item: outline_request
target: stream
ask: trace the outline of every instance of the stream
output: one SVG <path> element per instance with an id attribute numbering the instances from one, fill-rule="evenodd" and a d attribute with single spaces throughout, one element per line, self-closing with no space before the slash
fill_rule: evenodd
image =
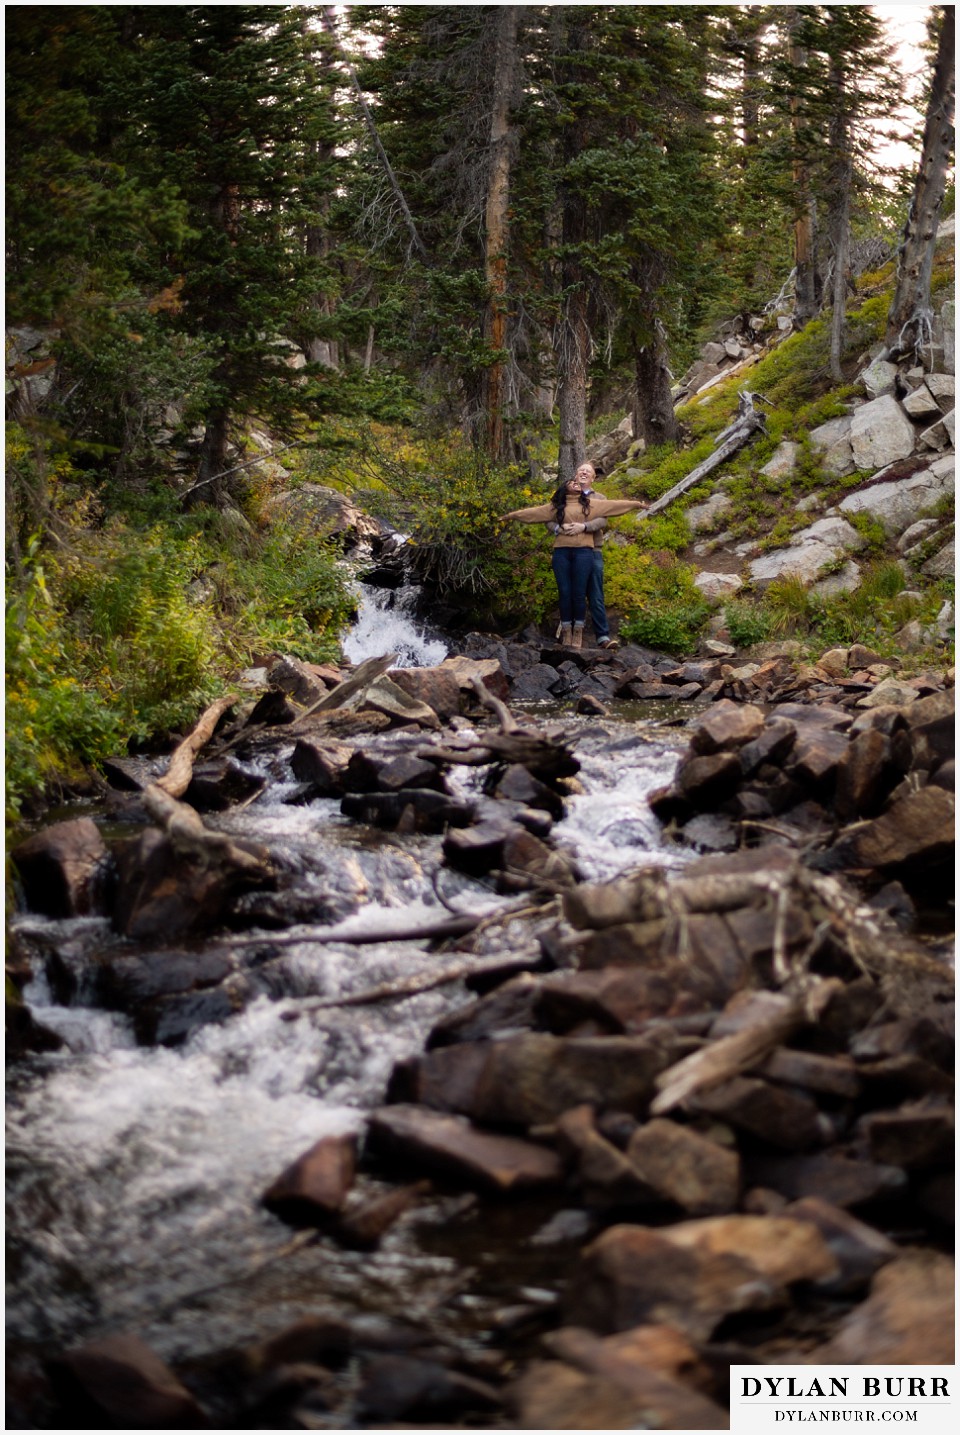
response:
<path id="1" fill-rule="evenodd" d="M 420 1051 L 434 1023 L 470 998 L 461 980 L 407 998 L 365 1006 L 310 1008 L 387 982 L 464 963 L 463 952 L 434 953 L 426 942 L 312 943 L 244 948 L 235 1013 L 191 1026 L 178 1044 L 141 1045 L 129 1017 L 102 1004 L 103 969 L 133 952 L 144 960 L 187 960 L 230 948 L 230 936 L 149 949 L 118 938 L 102 917 L 53 922 L 20 910 L 10 925 L 40 955 L 23 995 L 36 1021 L 64 1039 L 60 1051 L 28 1057 L 13 1067 L 8 1080 L 8 1345 L 14 1401 L 28 1412 L 40 1356 L 106 1334 L 135 1330 L 165 1361 L 200 1371 L 223 1353 L 262 1340 L 306 1315 L 332 1312 L 367 1321 L 401 1320 L 478 1351 L 495 1338 L 517 1301 L 548 1306 L 555 1300 L 583 1226 L 542 1197 L 499 1207 L 438 1185 L 391 1228 L 375 1252 L 350 1251 L 323 1237 L 308 1242 L 260 1204 L 260 1195 L 282 1169 L 324 1134 L 362 1128 L 365 1113 L 383 1101 L 394 1064 Z M 205 817 L 211 827 L 263 843 L 294 881 L 289 893 L 298 910 L 324 913 L 305 926 L 363 925 L 442 916 L 445 908 L 494 912 L 513 899 L 441 865 L 440 836 L 386 834 L 343 818 L 335 798 L 291 806 L 290 744 L 260 765 L 268 787 L 246 808 Z M 679 866 L 690 851 L 665 845 L 645 797 L 670 779 L 683 735 L 674 706 L 648 704 L 601 720 L 582 718 L 557 704 L 530 710 L 575 732 L 583 794 L 572 798 L 552 837 L 592 880 L 644 863 Z M 398 652 L 400 666 L 441 662 L 448 646 L 413 620 L 407 595 L 366 588 L 344 653 L 352 664 L 384 651 Z M 475 963 L 512 953 L 530 937 L 506 923 Z M 93 814 L 112 838 L 123 830 L 88 803 L 55 816 Z M 456 778 L 465 793 L 480 779 L 466 768 Z M 388 1188 L 368 1172 L 361 1178 L 372 1192 Z M 317 1423 L 335 1429 L 344 1417 L 331 1414 Z M 41 958 L 55 939 L 58 963 Z"/>

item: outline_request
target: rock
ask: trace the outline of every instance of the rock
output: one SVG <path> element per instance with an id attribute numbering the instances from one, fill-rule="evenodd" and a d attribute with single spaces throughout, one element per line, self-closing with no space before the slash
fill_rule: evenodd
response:
<path id="1" fill-rule="evenodd" d="M 750 1215 L 723 1215 L 679 1223 L 661 1232 L 674 1245 L 706 1255 L 734 1257 L 752 1265 L 758 1273 L 775 1285 L 785 1286 L 798 1282 L 812 1282 L 832 1278 L 838 1273 L 838 1264 L 819 1230 L 806 1223 L 787 1217 L 765 1217 Z"/>
<path id="2" fill-rule="evenodd" d="M 403 788 L 395 792 L 348 793 L 342 798 L 340 806 L 341 814 L 388 831 L 398 830 L 443 833 L 451 839 L 465 829 L 472 820 L 474 810 L 451 799 L 447 794 L 429 789 Z"/>
<path id="3" fill-rule="evenodd" d="M 365 1421 L 373 1423 L 422 1420 L 434 1422 L 443 1417 L 453 1417 L 468 1411 L 488 1411 L 497 1409 L 501 1403 L 498 1394 L 489 1384 L 451 1369 L 437 1362 L 404 1355 L 389 1354 L 377 1357 L 366 1364 L 360 1389 L 356 1398 L 357 1415 Z"/>
<path id="4" fill-rule="evenodd" d="M 426 1050 L 441 1046 L 487 1039 L 506 1032 L 527 1029 L 533 1026 L 535 1013 L 541 990 L 541 980 L 528 972 L 523 972 L 466 1007 L 460 1007 L 439 1020 L 431 1030 L 426 1043 Z"/>
<path id="5" fill-rule="evenodd" d="M 956 711 L 955 690 L 949 689 L 920 699 L 910 707 L 907 716 L 909 722 L 912 747 L 912 767 L 922 770 L 931 770 L 955 755 L 955 715 Z"/>
<path id="6" fill-rule="evenodd" d="M 790 1150 L 804 1150 L 821 1143 L 822 1136 L 817 1105 L 802 1093 L 771 1085 L 757 1078 L 738 1076 L 695 1095 L 688 1104 L 772 1145 Z"/>
<path id="7" fill-rule="evenodd" d="M 955 376 L 951 373 L 931 373 L 926 376 L 926 387 L 937 401 L 939 406 L 943 412 L 947 412 L 955 407 Z"/>
<path id="8" fill-rule="evenodd" d="M 894 393 L 897 376 L 897 365 L 882 359 L 875 359 L 859 376 L 859 380 L 863 385 L 868 397 L 872 399 L 885 395 Z"/>
<path id="9" fill-rule="evenodd" d="M 444 660 L 440 666 L 441 670 L 451 672 L 455 677 L 462 692 L 470 693 L 471 699 L 475 697 L 472 686 L 472 679 L 477 678 L 496 697 L 506 701 L 510 694 L 510 687 L 500 662 L 497 658 L 477 658 L 461 655 L 455 655 Z"/>
<path id="10" fill-rule="evenodd" d="M 786 719 L 775 717 L 766 721 L 757 737 L 743 745 L 738 752 L 743 776 L 749 778 L 764 764 L 780 764 L 791 752 L 797 737 L 797 725 Z"/>
<path id="11" fill-rule="evenodd" d="M 195 764 L 189 785 L 182 799 L 200 812 L 224 811 L 237 804 L 251 799 L 266 787 L 268 781 L 264 775 L 248 773 L 234 762 L 229 760 Z"/>
<path id="12" fill-rule="evenodd" d="M 296 777 L 315 786 L 317 796 L 341 796 L 345 790 L 344 781 L 347 764 L 351 755 L 350 749 L 340 744 L 321 743 L 307 738 L 299 738 L 290 759 L 291 770 Z"/>
<path id="13" fill-rule="evenodd" d="M 926 384 L 922 383 L 902 400 L 902 407 L 911 419 L 921 420 L 932 415 L 940 415 L 942 411 L 940 406 L 930 391 Z"/>
<path id="14" fill-rule="evenodd" d="M 955 1273 L 953 1261 L 935 1251 L 910 1251 L 884 1267 L 875 1275 L 869 1297 L 844 1317 L 836 1336 L 807 1355 L 814 1364 L 924 1365 L 954 1364 L 954 1307 Z"/>
<path id="15" fill-rule="evenodd" d="M 742 776 L 738 755 L 734 752 L 727 751 L 708 756 L 687 758 L 677 772 L 676 782 L 682 796 L 697 810 L 716 808 L 736 791 Z"/>
<path id="16" fill-rule="evenodd" d="M 503 819 L 496 820 L 490 819 L 471 827 L 453 829 L 445 834 L 443 842 L 443 855 L 446 863 L 457 870 L 476 876 L 481 876 L 495 869 L 502 869 L 504 861 L 504 848 L 508 838 L 522 830 L 517 825 Z"/>
<path id="17" fill-rule="evenodd" d="M 776 479 L 789 477 L 795 470 L 797 461 L 800 451 L 799 443 L 791 441 L 784 441 L 779 444 L 769 461 L 759 470 L 762 475 Z"/>
<path id="18" fill-rule="evenodd" d="M 844 734 L 828 729 L 817 730 L 811 726 L 800 728 L 791 750 L 785 769 L 787 776 L 810 792 L 818 795 L 827 793 L 832 789 L 840 762 L 847 754 L 848 742 Z"/>
<path id="19" fill-rule="evenodd" d="M 670 1016 L 708 1009 L 717 996 L 718 982 L 691 964 L 670 960 L 660 964 L 655 971 L 604 964 L 601 969 L 566 972 L 544 978 L 536 1005 L 537 1025 L 556 1034 L 563 1034 L 585 1022 L 599 1022 L 604 1030 L 616 1033 L 637 1033 L 653 1016 Z M 606 929 L 597 945 L 601 961 L 604 948 L 615 942 L 622 929 Z"/>
<path id="20" fill-rule="evenodd" d="M 263 1195 L 262 1200 L 265 1206 L 292 1224 L 315 1224 L 341 1209 L 352 1186 L 356 1173 L 357 1133 L 349 1132 L 323 1137 L 280 1174 Z"/>
<path id="21" fill-rule="evenodd" d="M 906 554 L 940 526 L 938 519 L 931 518 L 927 519 L 920 519 L 910 525 L 900 536 L 896 544 L 896 551 L 901 554 Z"/>
<path id="22" fill-rule="evenodd" d="M 348 549 L 367 538 L 379 538 L 382 534 L 381 523 L 361 511 L 342 492 L 312 483 L 305 483 L 267 499 L 264 506 L 264 513 L 268 522 L 278 519 L 285 525 L 302 530 L 305 535 L 337 536 Z"/>
<path id="23" fill-rule="evenodd" d="M 90 914 L 99 908 L 109 855 L 100 830 L 92 818 L 80 817 L 46 827 L 13 848 L 10 854 L 29 909 L 50 917 L 67 917 Z"/>
<path id="24" fill-rule="evenodd" d="M 822 597 L 828 597 L 835 596 L 840 593 L 854 593 L 860 585 L 862 573 L 860 566 L 852 560 L 848 560 L 839 571 L 817 580 L 811 587 L 811 592 Z"/>
<path id="25" fill-rule="evenodd" d="M 522 701 L 538 701 L 556 696 L 555 689 L 559 683 L 556 668 L 547 663 L 539 663 L 521 672 L 514 680 L 511 690 L 512 699 Z"/>
<path id="26" fill-rule="evenodd" d="M 708 602 L 719 603 L 737 593 L 744 586 L 743 581 L 738 575 L 730 573 L 706 572 L 700 572 L 694 580 L 694 585 Z"/>
<path id="27" fill-rule="evenodd" d="M 512 764 L 505 769 L 494 789 L 494 795 L 535 808 L 541 808 L 549 813 L 558 822 L 564 815 L 564 802 L 556 791 L 534 777 L 526 768 L 519 764 Z"/>
<path id="28" fill-rule="evenodd" d="M 852 415 L 850 434 L 851 448 L 855 467 L 874 472 L 888 464 L 909 456 L 913 452 L 915 438 L 913 428 L 893 394 L 885 394 L 857 408 Z"/>
<path id="29" fill-rule="evenodd" d="M 597 1130 L 594 1121 L 594 1107 L 584 1103 L 563 1114 L 557 1123 L 557 1147 L 576 1170 L 576 1178 L 584 1196 L 591 1204 L 604 1203 L 617 1205 L 627 1203 L 633 1205 L 656 1202 L 656 1194 L 644 1184 L 623 1153 Z"/>
<path id="30" fill-rule="evenodd" d="M 684 1379 L 690 1368 L 706 1383 L 706 1373 L 692 1346 L 676 1330 L 666 1327 L 649 1326 L 602 1339 L 573 1326 L 547 1335 L 544 1344 L 565 1362 L 532 1362 L 509 1394 L 523 1429 L 619 1429 L 642 1428 L 688 1430 L 725 1429 L 729 1421 L 728 1413 Z"/>
<path id="31" fill-rule="evenodd" d="M 550 1122 L 570 1108 L 587 1102 L 601 1109 L 615 1109 L 634 1114 L 642 1112 L 653 1095 L 655 1077 L 675 1060 L 676 1040 L 669 1032 L 639 1037 L 554 1037 L 537 1032 L 498 1040 L 443 1048 L 426 1053 L 412 1064 L 411 1088 L 416 1100 L 439 1111 L 459 1111 L 475 1120 L 527 1127 Z"/>
<path id="32" fill-rule="evenodd" d="M 876 687 L 857 702 L 858 709 L 890 706 L 907 707 L 920 697 L 916 688 L 895 678 L 884 678 Z"/>
<path id="33" fill-rule="evenodd" d="M 275 883 L 266 850 L 251 843 L 235 842 L 235 847 L 260 860 L 259 868 L 237 866 L 226 856 L 200 862 L 192 851 L 181 851 L 165 834 L 152 827 L 136 838 L 117 844 L 115 851 L 118 873 L 118 887 L 113 914 L 114 927 L 125 936 L 144 941 L 159 937 L 166 941 L 189 932 L 206 931 L 219 923 L 240 892 Z"/>
<path id="34" fill-rule="evenodd" d="M 735 1209 L 740 1189 L 739 1159 L 737 1154 L 670 1120 L 654 1119 L 639 1127 L 630 1139 L 625 1156 L 643 1183 L 693 1216 L 702 1216 L 725 1213 Z"/>
<path id="35" fill-rule="evenodd" d="M 845 558 L 848 551 L 856 551 L 863 547 L 865 540 L 851 525 L 839 516 L 828 517 L 819 520 L 793 536 L 789 546 L 766 553 L 750 562 L 749 571 L 754 584 L 763 587 L 780 577 L 795 577 L 806 583 L 811 583 L 820 577 L 823 569 Z"/>
<path id="36" fill-rule="evenodd" d="M 715 492 L 704 502 L 688 507 L 683 513 L 692 534 L 711 530 L 717 527 L 732 509 L 732 502 L 728 495 L 722 492 Z"/>
<path id="37" fill-rule="evenodd" d="M 897 801 L 881 816 L 855 833 L 851 841 L 853 861 L 857 866 L 872 868 L 895 876 L 909 870 L 921 875 L 933 867 L 952 861 L 954 848 L 955 800 L 953 794 L 933 785 L 908 794 Z"/>
<path id="38" fill-rule="evenodd" d="M 921 432 L 917 441 L 919 446 L 923 449 L 942 451 L 951 445 L 952 439 L 946 424 L 946 414 Z"/>
<path id="39" fill-rule="evenodd" d="M 690 743 L 691 750 L 698 755 L 704 756 L 737 749 L 758 738 L 764 726 L 764 715 L 758 707 L 722 700 L 715 703 L 707 715 L 701 719 L 691 736 Z"/>
<path id="40" fill-rule="evenodd" d="M 944 369 L 946 374 L 953 375 L 955 362 L 955 301 L 951 298 L 944 303 L 941 310 L 941 317 L 943 329 L 944 357 Z"/>
<path id="41" fill-rule="evenodd" d="M 600 699 L 587 692 L 579 697 L 576 707 L 576 712 L 585 715 L 601 717 L 608 715 L 608 710 Z"/>
<path id="42" fill-rule="evenodd" d="M 951 578 L 955 571 L 955 541 L 951 539 L 941 549 L 923 564 L 921 571 L 926 576 L 936 578 Z"/>
<path id="43" fill-rule="evenodd" d="M 429 1181 L 420 1181 L 359 1201 L 341 1213 L 331 1231 L 340 1244 L 354 1249 L 375 1250 L 386 1231 L 430 1189 Z"/>
<path id="44" fill-rule="evenodd" d="M 894 763 L 892 741 L 876 729 L 861 733 L 850 742 L 837 764 L 836 775 L 835 809 L 838 816 L 845 821 L 874 815 L 902 775 L 902 769 Z"/>
<path id="45" fill-rule="evenodd" d="M 425 703 L 411 696 L 388 676 L 382 675 L 374 680 L 364 691 L 360 699 L 360 706 L 364 709 L 371 709 L 403 722 L 413 722 L 425 727 L 436 729 L 440 727 L 440 721 L 434 710 Z"/>
<path id="46" fill-rule="evenodd" d="M 837 476 L 842 476 L 854 470 L 857 466 L 854 461 L 851 440 L 852 419 L 848 414 L 828 421 L 809 433 L 810 442 L 820 455 L 822 464 L 827 471 Z"/>
<path id="47" fill-rule="evenodd" d="M 519 826 L 518 830 L 509 832 L 503 845 L 501 874 L 497 881 L 497 890 L 503 892 L 521 891 L 545 882 L 554 887 L 567 885 L 576 879 L 576 870 L 572 861 L 564 855 L 552 849 L 530 831 Z"/>
<path id="48" fill-rule="evenodd" d="M 306 664 L 290 656 L 283 656 L 271 665 L 268 672 L 268 680 L 272 687 L 292 698 L 295 702 L 305 707 L 309 706 L 323 698 L 329 690 L 326 684 L 310 672 Z"/>
<path id="49" fill-rule="evenodd" d="M 828 1290 L 840 1294 L 851 1293 L 864 1287 L 878 1270 L 897 1256 L 898 1247 L 879 1231 L 854 1217 L 847 1211 L 816 1196 L 811 1196 L 791 1203 L 784 1210 L 784 1214 L 794 1220 L 807 1221 L 818 1229 L 839 1266 L 837 1275 L 820 1279 L 818 1284 Z"/>
<path id="50" fill-rule="evenodd" d="M 134 1334 L 116 1334 L 66 1351 L 50 1363 L 54 1384 L 80 1416 L 83 1403 L 91 1404 L 117 1428 L 159 1429 L 174 1428 L 206 1428 L 209 1423 L 194 1398 L 169 1367 L 144 1341 Z"/>
<path id="51" fill-rule="evenodd" d="M 765 1277 L 749 1259 L 726 1251 L 716 1252 L 671 1238 L 678 1226 L 656 1231 L 639 1226 L 615 1225 L 584 1249 L 564 1302 L 569 1317 L 599 1333 L 608 1334 L 648 1324 L 668 1324 L 697 1341 L 707 1340 L 723 1318 L 735 1312 L 768 1308 L 777 1301 L 782 1287 Z"/>
<path id="52" fill-rule="evenodd" d="M 412 1163 L 428 1171 L 435 1171 L 471 1186 L 502 1194 L 559 1185 L 563 1169 L 556 1153 L 531 1142 L 479 1130 L 462 1116 L 446 1115 L 417 1106 L 403 1104 L 379 1108 L 370 1116 L 369 1139 L 373 1147 L 389 1157 L 401 1160 L 407 1170 Z"/>
<path id="53" fill-rule="evenodd" d="M 843 499 L 839 506 L 840 514 L 866 513 L 878 520 L 890 538 L 901 535 L 919 520 L 924 512 L 954 492 L 954 479 L 952 471 L 944 471 L 944 465 L 931 465 L 905 477 L 884 481 L 875 480 L 861 487 Z"/>
<path id="54" fill-rule="evenodd" d="M 771 1188 L 794 1200 L 814 1195 L 839 1207 L 858 1206 L 879 1197 L 901 1194 L 906 1185 L 906 1177 L 903 1171 L 893 1167 L 847 1157 L 837 1152 L 778 1157 L 752 1157 L 745 1162 L 745 1175 L 750 1184 Z"/>
<path id="55" fill-rule="evenodd" d="M 461 711 L 461 687 L 456 673 L 451 669 L 442 667 L 413 667 L 390 669 L 389 674 L 391 681 L 411 697 L 427 706 L 445 721 Z"/>
<path id="56" fill-rule="evenodd" d="M 949 1165 L 954 1149 L 954 1112 L 948 1107 L 926 1103 L 911 1103 L 893 1111 L 870 1113 L 862 1122 L 872 1156 L 878 1161 L 911 1170 L 941 1167 Z"/>

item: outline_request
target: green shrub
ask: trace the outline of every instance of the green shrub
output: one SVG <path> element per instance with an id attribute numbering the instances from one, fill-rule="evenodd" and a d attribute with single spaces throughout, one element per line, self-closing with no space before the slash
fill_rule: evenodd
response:
<path id="1" fill-rule="evenodd" d="M 605 554 L 605 582 L 607 597 L 612 606 L 623 607 L 626 615 L 620 627 L 621 635 L 632 641 L 675 654 L 689 652 L 695 646 L 698 634 L 711 610 L 694 583 L 696 570 L 688 565 L 678 563 L 665 554 L 649 555 L 631 548 L 611 547 Z"/>
<path id="2" fill-rule="evenodd" d="M 724 607 L 724 620 L 730 635 L 731 642 L 738 648 L 748 647 L 765 641 L 772 635 L 773 627 L 771 616 L 762 605 L 744 600 L 734 600 Z"/>

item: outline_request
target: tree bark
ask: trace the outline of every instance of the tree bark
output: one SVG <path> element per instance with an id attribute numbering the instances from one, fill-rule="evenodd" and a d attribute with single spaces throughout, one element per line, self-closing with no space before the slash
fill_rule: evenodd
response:
<path id="1" fill-rule="evenodd" d="M 585 456 L 586 399 L 588 372 L 591 349 L 587 296 L 582 283 L 574 283 L 564 297 L 556 341 L 558 368 L 557 403 L 560 427 L 559 448 L 559 482 L 563 483 L 572 478 Z"/>
<path id="2" fill-rule="evenodd" d="M 635 440 L 642 439 L 648 447 L 675 440 L 679 434 L 675 416 L 663 330 L 658 320 L 652 322 L 652 337 L 646 344 L 634 343 L 635 374 L 636 378 L 633 409 L 633 431 Z"/>
<path id="3" fill-rule="evenodd" d="M 931 277 L 939 217 L 954 138 L 955 64 L 954 50 L 955 22 L 953 5 L 943 5 L 942 9 L 937 59 L 927 113 L 919 168 L 899 254 L 897 284 L 887 321 L 886 344 L 890 356 L 895 358 L 909 354 L 929 342 L 932 319 L 930 304 Z"/>
<path id="4" fill-rule="evenodd" d="M 511 158 L 511 137 L 509 117 L 517 59 L 518 6 L 498 6 L 490 138 L 490 164 L 485 213 L 485 273 L 488 295 L 484 327 L 488 349 L 495 355 L 485 375 L 486 449 L 494 461 L 506 458 L 504 426 L 506 367 L 501 355 L 506 346 L 507 328 L 507 259 L 509 239 L 508 213 Z"/>
<path id="5" fill-rule="evenodd" d="M 831 119 L 831 148 L 834 156 L 831 228 L 833 247 L 832 309 L 830 339 L 830 374 L 835 383 L 843 381 L 841 363 L 846 323 L 847 272 L 849 261 L 851 197 L 853 178 L 853 161 L 844 68 L 840 57 L 834 56 L 831 65 L 833 112 Z"/>
<path id="6" fill-rule="evenodd" d="M 818 314 L 819 305 L 817 294 L 815 257 L 815 211 L 810 189 L 808 170 L 800 145 L 800 123 L 799 102 L 795 94 L 791 94 L 789 103 L 794 143 L 793 178 L 797 204 L 797 214 L 794 226 L 795 300 L 795 319 L 798 329 Z M 806 63 L 806 50 L 794 41 L 794 31 L 800 20 L 796 8 L 791 6 L 788 19 L 790 35 L 789 54 L 791 65 L 800 70 Z"/>

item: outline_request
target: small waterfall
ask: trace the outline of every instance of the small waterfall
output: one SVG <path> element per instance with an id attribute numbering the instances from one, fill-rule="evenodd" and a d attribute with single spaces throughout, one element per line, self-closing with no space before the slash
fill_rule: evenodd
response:
<path id="1" fill-rule="evenodd" d="M 398 586 L 378 586 L 362 581 L 357 584 L 358 614 L 355 624 L 342 643 L 343 656 L 352 664 L 358 664 L 366 659 L 392 652 L 397 654 L 396 667 L 436 666 L 449 654 L 448 644 L 414 616 L 421 593 L 420 588 L 404 579 Z"/>

